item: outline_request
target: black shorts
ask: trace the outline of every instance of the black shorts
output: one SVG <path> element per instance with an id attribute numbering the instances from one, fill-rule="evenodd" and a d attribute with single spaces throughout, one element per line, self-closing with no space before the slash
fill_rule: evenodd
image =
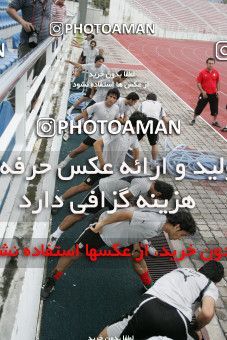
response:
<path id="1" fill-rule="evenodd" d="M 123 339 L 127 337 L 134 337 L 135 340 L 143 340 L 153 336 L 165 336 L 175 340 L 187 340 L 187 326 L 189 325 L 189 321 L 184 317 L 185 323 L 182 318 L 182 317 L 174 307 L 146 293 L 142 298 L 142 302 L 128 314 L 124 316 L 121 320 L 107 327 L 107 333 L 109 337 L 116 337 L 120 339 Z"/>
<path id="2" fill-rule="evenodd" d="M 88 249 L 93 248 L 97 250 L 102 247 L 105 246 L 106 246 L 106 244 L 102 239 L 99 233 L 94 233 L 89 227 L 84 230 L 84 231 L 78 238 L 75 242 L 75 244 L 78 244 L 80 252 L 85 253 L 86 253 L 86 244 L 88 248 Z M 131 245 L 126 247 L 121 247 L 120 250 L 129 249 L 131 253 L 132 252 L 134 247 L 135 246 Z"/>
<path id="3" fill-rule="evenodd" d="M 84 230 L 84 231 L 78 238 L 75 242 L 75 244 L 78 244 L 79 250 L 82 253 L 86 253 L 86 244 L 88 248 L 88 249 L 93 248 L 97 250 L 102 247 L 106 245 L 102 239 L 99 233 L 94 233 L 89 227 Z"/>
<path id="4" fill-rule="evenodd" d="M 101 179 L 107 177 L 111 176 L 109 175 L 111 174 L 91 174 L 93 175 L 89 175 L 84 181 L 87 185 L 92 186 Z"/>
<path id="5" fill-rule="evenodd" d="M 98 203 L 98 205 L 99 206 L 95 207 L 86 208 L 85 214 L 88 213 L 95 214 L 99 212 L 102 208 L 101 203 L 101 193 L 99 187 L 99 185 L 96 186 L 96 187 L 92 189 L 95 193 L 93 195 L 94 195 L 97 197 Z M 104 204 L 105 202 L 105 207 L 109 208 L 110 210 L 114 208 L 113 207 L 111 203 L 106 199 L 105 198 Z M 89 203 L 89 198 L 92 194 L 91 193 L 90 191 L 89 193 L 84 199 L 82 202 L 82 204 L 85 204 Z"/>
<path id="6" fill-rule="evenodd" d="M 157 134 L 153 133 L 150 133 L 148 130 L 147 135 L 147 137 L 149 141 L 149 143 L 152 147 L 152 145 L 156 145 L 158 141 L 158 132 Z M 153 121 L 153 131 L 154 133 L 156 129 L 158 125 L 158 123 L 159 121 L 157 119 L 153 118 L 147 118 L 147 122 L 149 121 Z M 137 136 L 139 141 L 146 135 L 141 131 Z"/>
<path id="7" fill-rule="evenodd" d="M 197 115 L 200 115 L 204 109 L 208 102 L 210 106 L 211 115 L 213 116 L 217 116 L 218 114 L 218 97 L 216 93 L 214 94 L 207 94 L 207 98 L 203 98 L 202 94 L 200 94 L 198 100 L 197 105 L 194 112 L 196 116 Z"/>
<path id="8" fill-rule="evenodd" d="M 82 141 L 82 143 L 88 146 L 93 146 L 93 144 L 97 141 L 89 136 L 88 135 L 85 139 L 85 140 Z"/>
<path id="9" fill-rule="evenodd" d="M 90 98 L 90 97 L 92 90 L 91 88 L 87 88 L 86 93 L 85 92 L 84 97 L 86 97 Z"/>

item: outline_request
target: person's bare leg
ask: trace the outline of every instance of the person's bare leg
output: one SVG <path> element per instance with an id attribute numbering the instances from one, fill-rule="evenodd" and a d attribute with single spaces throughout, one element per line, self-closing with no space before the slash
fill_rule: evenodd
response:
<path id="1" fill-rule="evenodd" d="M 100 340 L 108 340 L 107 327 L 106 328 L 102 330 L 98 337 L 95 339 Z"/>
<path id="2" fill-rule="evenodd" d="M 78 154 L 82 153 L 88 149 L 89 147 L 89 146 L 83 143 L 82 143 L 78 146 L 80 147 L 78 147 L 69 153 L 69 157 L 71 158 L 75 158 Z"/>
<path id="3" fill-rule="evenodd" d="M 146 289 L 150 288 L 152 281 L 152 280 L 148 271 L 148 268 L 144 259 L 142 258 L 141 257 L 141 251 L 140 247 L 136 244 L 135 246 L 134 244 L 134 249 L 132 252 L 132 264 L 135 271 L 139 277 L 145 289 Z"/>
<path id="4" fill-rule="evenodd" d="M 154 145 L 152 145 L 151 148 L 151 152 L 152 158 L 153 160 L 157 160 L 158 152 L 158 145 L 156 144 Z"/>
<path id="5" fill-rule="evenodd" d="M 56 266 L 53 270 L 53 274 L 55 274 L 57 272 L 64 272 L 77 260 L 83 256 L 82 252 L 77 255 L 72 257 L 60 257 L 60 258 Z M 71 251 L 75 250 L 75 244 L 74 246 L 70 248 Z"/>

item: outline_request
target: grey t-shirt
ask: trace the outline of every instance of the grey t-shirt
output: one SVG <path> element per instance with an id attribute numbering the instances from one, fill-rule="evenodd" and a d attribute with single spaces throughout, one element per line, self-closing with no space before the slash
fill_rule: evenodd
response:
<path id="1" fill-rule="evenodd" d="M 38 42 L 45 40 L 49 35 L 49 26 L 51 18 L 51 8 L 52 0 L 45 0 L 42 2 L 38 0 L 34 1 L 30 0 L 13 0 L 9 3 L 9 7 L 13 8 L 18 11 L 18 10 L 22 10 L 22 18 L 26 21 L 31 22 L 39 33 L 38 36 Z M 29 34 L 22 27 L 21 36 L 20 34 L 21 43 L 28 43 Z"/>
<path id="2" fill-rule="evenodd" d="M 99 183 L 99 189 L 105 193 L 105 197 L 113 206 L 115 197 L 112 192 L 116 191 L 118 192 L 122 189 L 128 188 L 128 189 L 132 194 L 134 197 L 138 197 L 139 195 L 146 194 L 150 188 L 152 183 L 152 181 L 147 177 L 140 177 L 126 176 L 122 176 L 122 174 L 111 175 L 110 177 L 101 179 Z"/>
<path id="3" fill-rule="evenodd" d="M 109 224 L 105 226 L 100 234 L 102 239 L 108 246 L 112 246 L 113 244 L 118 243 L 120 247 L 126 247 L 136 243 L 145 239 L 154 237 L 160 234 L 162 231 L 163 226 L 166 220 L 166 216 L 160 215 L 159 213 L 151 212 L 143 210 L 137 210 L 134 208 L 125 209 L 134 211 L 131 221 L 127 220 L 115 223 Z M 101 220 L 107 215 L 107 211 L 101 214 L 100 219 Z"/>

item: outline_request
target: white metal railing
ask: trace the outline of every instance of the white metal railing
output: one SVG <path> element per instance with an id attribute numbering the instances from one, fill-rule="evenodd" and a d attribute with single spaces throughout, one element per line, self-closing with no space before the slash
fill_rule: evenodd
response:
<path id="1" fill-rule="evenodd" d="M 38 138 L 34 129 L 37 119 L 37 113 L 41 110 L 40 114 L 46 115 L 46 109 L 44 114 L 42 105 L 47 108 L 47 104 L 50 93 L 50 83 L 56 72 L 54 65 L 58 62 L 56 57 L 64 46 L 66 42 L 66 36 L 62 39 L 58 37 L 58 46 L 55 50 L 51 48 L 56 38 L 49 37 L 35 49 L 17 62 L 13 67 L 1 76 L 0 101 L 4 100 L 11 91 L 15 88 L 15 113 L 5 130 L 0 138 L 0 160 L 7 149 L 12 139 L 15 137 L 15 143 L 7 163 L 12 168 L 19 155 L 26 168 L 28 164 L 34 146 Z M 12 199 L 15 199 L 18 191 L 24 179 L 21 175 L 17 176 L 8 174 L 10 175 L 0 175 L 0 208 L 1 206 L 0 219 L 1 224 L 0 233 L 0 241 L 4 236 L 9 219 L 14 205 Z M 38 76 L 34 80 L 31 87 L 29 88 L 28 72 L 30 71 L 36 62 L 45 52 L 46 56 L 46 65 Z M 28 111 L 33 97 L 45 78 L 45 82 L 39 95 L 37 102 L 31 112 Z"/>

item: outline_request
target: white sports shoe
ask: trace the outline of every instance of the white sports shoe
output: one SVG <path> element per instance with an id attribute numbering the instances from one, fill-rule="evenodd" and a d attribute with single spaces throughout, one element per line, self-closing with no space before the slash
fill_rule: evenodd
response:
<path id="1" fill-rule="evenodd" d="M 47 246 L 49 249 L 53 250 L 55 247 L 59 238 L 60 237 L 53 236 L 53 234 L 51 234 L 48 241 Z"/>
<path id="2" fill-rule="evenodd" d="M 63 140 L 66 141 L 69 139 L 69 131 L 68 130 L 64 132 L 63 136 Z"/>
<path id="3" fill-rule="evenodd" d="M 156 248 L 152 246 L 150 241 L 146 240 L 144 240 L 141 242 L 144 246 L 148 246 L 148 253 L 152 256 L 157 256 L 158 254 L 158 252 Z"/>

